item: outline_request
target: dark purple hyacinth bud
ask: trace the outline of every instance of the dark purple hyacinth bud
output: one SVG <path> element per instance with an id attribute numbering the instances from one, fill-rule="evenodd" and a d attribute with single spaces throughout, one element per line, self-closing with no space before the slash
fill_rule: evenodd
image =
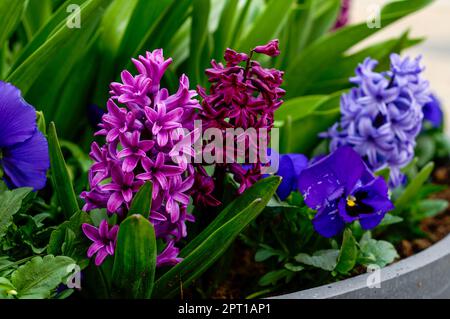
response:
<path id="1" fill-rule="evenodd" d="M 0 81 L 0 112 L 1 116 L 0 127 L 0 176 L 12 187 L 31 187 L 35 190 L 39 190 L 45 187 L 47 178 L 46 175 L 50 165 L 47 140 L 42 133 L 38 130 L 36 120 L 36 110 L 24 100 L 19 89 L 8 83 Z"/>
<path id="2" fill-rule="evenodd" d="M 313 220 L 314 229 L 324 237 L 332 237 L 342 232 L 346 224 L 351 223 L 358 220 L 364 230 L 373 229 L 381 222 L 387 212 L 393 209 L 394 207 L 388 196 L 388 186 L 382 177 L 374 177 L 358 154 L 350 147 L 345 146 L 337 149 L 329 155 L 316 162 L 301 172 L 298 183 L 306 204 L 317 212 Z"/>
<path id="3" fill-rule="evenodd" d="M 192 130 L 196 116 L 196 109 L 200 108 L 195 91 L 189 89 L 189 79 L 184 75 L 180 78 L 178 91 L 172 95 L 160 85 L 161 80 L 172 60 L 164 58 L 162 50 L 156 50 L 132 60 L 139 74 L 133 76 L 128 70 L 121 73 L 122 82 L 111 84 L 111 97 L 107 103 L 107 111 L 103 116 L 96 135 L 105 137 L 104 145 L 92 144 L 90 156 L 94 162 L 89 172 L 90 190 L 80 194 L 86 203 L 83 209 L 87 211 L 100 208 L 106 208 L 108 215 L 117 214 L 120 220 L 126 216 L 135 195 L 146 181 L 151 181 L 153 185 L 152 204 L 149 218 L 154 226 L 157 238 L 167 244 L 158 259 L 158 266 L 171 265 L 180 261 L 175 243 L 187 235 L 185 224 L 195 219 L 187 213 L 190 190 L 194 182 L 194 170 L 191 164 L 184 161 L 175 162 L 172 155 L 178 143 L 190 136 L 182 129 Z M 99 259 L 103 260 L 105 252 L 112 256 L 114 251 L 110 249 L 101 253 Z"/>
<path id="4" fill-rule="evenodd" d="M 267 44 L 262 46 L 258 46 L 254 48 L 254 52 L 263 54 L 267 55 L 271 57 L 275 57 L 279 55 L 280 55 L 279 44 L 279 40 L 277 39 L 273 40 L 272 40 Z"/>
<path id="5" fill-rule="evenodd" d="M 414 157 L 414 149 L 417 136 L 421 130 L 423 117 L 424 106 L 431 101 L 428 82 L 423 79 L 421 75 L 423 68 L 420 64 L 420 58 L 415 59 L 403 58 L 396 54 L 391 54 L 391 68 L 389 72 L 379 73 L 374 71 L 377 61 L 368 58 L 356 68 L 356 75 L 350 81 L 358 86 L 348 93 L 343 95 L 341 99 L 341 121 L 337 123 L 326 133 L 320 136 L 331 138 L 330 147 L 332 151 L 343 145 L 352 146 L 362 157 L 371 170 L 375 171 L 386 167 L 390 167 L 390 186 L 395 187 L 401 185 L 403 180 L 401 169 L 407 165 Z"/>
<path id="6" fill-rule="evenodd" d="M 350 10 L 351 0 L 342 0 L 341 3 L 341 9 L 337 20 L 333 28 L 333 30 L 336 30 L 341 28 L 347 25 L 349 21 L 350 15 Z"/>

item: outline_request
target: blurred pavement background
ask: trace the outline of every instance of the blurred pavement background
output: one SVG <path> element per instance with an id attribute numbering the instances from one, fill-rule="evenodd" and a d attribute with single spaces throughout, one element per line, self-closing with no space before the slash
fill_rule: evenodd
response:
<path id="1" fill-rule="evenodd" d="M 405 52 L 407 54 L 414 56 L 421 54 L 423 55 L 423 62 L 426 67 L 425 76 L 430 82 L 434 92 L 438 95 L 443 105 L 446 116 L 447 132 L 450 133 L 450 0 L 436 0 L 433 4 L 423 10 L 400 21 L 386 28 L 364 42 L 365 44 L 375 42 L 395 36 L 397 36 L 407 29 L 411 30 L 410 36 L 427 38 L 423 43 Z M 352 0 L 351 21 L 356 22 L 366 21 L 370 15 L 371 6 L 388 2 L 381 0 Z"/>

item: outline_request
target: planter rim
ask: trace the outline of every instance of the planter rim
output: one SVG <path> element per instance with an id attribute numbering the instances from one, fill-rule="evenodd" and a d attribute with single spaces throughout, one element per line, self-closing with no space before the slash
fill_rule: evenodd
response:
<path id="1" fill-rule="evenodd" d="M 423 251 L 385 267 L 380 270 L 380 275 L 381 281 L 380 288 L 369 288 L 367 283 L 369 278 L 374 273 L 367 273 L 337 282 L 309 289 L 273 297 L 270 299 L 317 299 L 340 298 L 405 298 L 450 297 L 450 277 L 446 280 L 440 275 L 445 275 L 450 273 L 450 235 L 447 236 Z"/>

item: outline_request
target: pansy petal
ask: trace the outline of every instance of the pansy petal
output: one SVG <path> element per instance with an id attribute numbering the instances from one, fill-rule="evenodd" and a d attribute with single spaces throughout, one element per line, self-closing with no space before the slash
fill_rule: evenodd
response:
<path id="1" fill-rule="evenodd" d="M 36 130 L 32 137 L 24 142 L 16 144 L 3 150 L 3 157 L 0 161 L 3 166 L 6 175 L 15 187 L 32 187 L 36 190 L 42 189 L 45 185 L 47 180 L 46 173 L 50 165 L 47 141 L 41 132 Z"/>
<path id="2" fill-rule="evenodd" d="M 338 234 L 344 230 L 345 224 L 341 217 L 340 217 L 336 208 L 328 208 L 318 212 L 312 221 L 315 231 L 326 238 L 330 238 Z"/>
<path id="3" fill-rule="evenodd" d="M 0 131 L 0 147 L 5 147 L 24 142 L 32 136 L 36 129 L 36 110 L 24 100 L 19 89 L 11 84 L 0 81 L 0 112 L 1 116 Z"/>

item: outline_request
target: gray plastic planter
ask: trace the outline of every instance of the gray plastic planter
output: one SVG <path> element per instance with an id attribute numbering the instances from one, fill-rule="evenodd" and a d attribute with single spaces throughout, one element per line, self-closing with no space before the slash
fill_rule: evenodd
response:
<path id="1" fill-rule="evenodd" d="M 333 298 L 342 299 L 361 298 L 365 299 L 376 298 L 394 298 L 398 299 L 415 298 L 443 298 L 450 299 L 450 235 L 445 238 L 424 251 L 386 267 L 382 269 L 380 274 L 381 278 L 380 288 L 368 288 L 367 283 L 369 276 L 373 276 L 373 273 L 364 274 L 332 284 L 275 297 L 275 299 L 322 299 Z"/>

